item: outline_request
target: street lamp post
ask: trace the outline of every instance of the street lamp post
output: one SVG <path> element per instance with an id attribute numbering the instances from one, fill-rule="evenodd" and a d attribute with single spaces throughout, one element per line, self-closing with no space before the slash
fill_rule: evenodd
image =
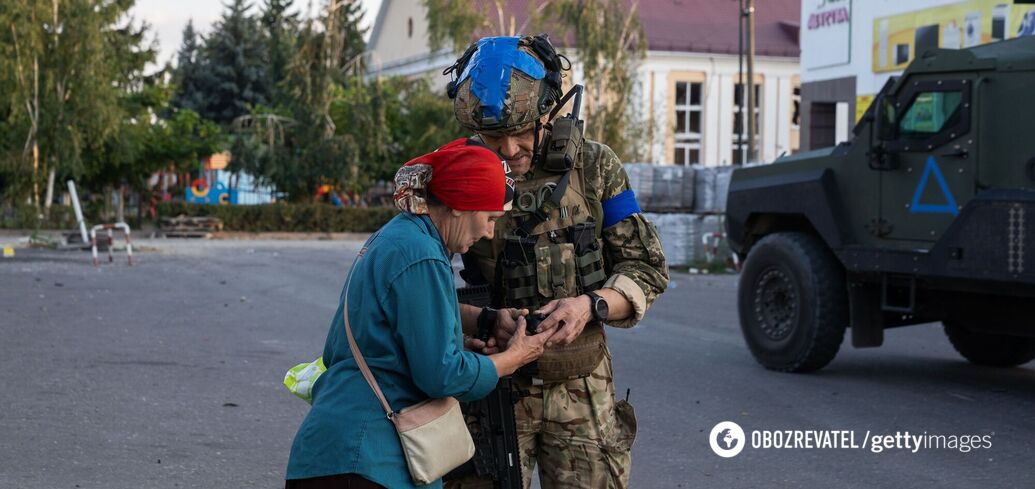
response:
<path id="1" fill-rule="evenodd" d="M 755 26 L 754 9 L 754 0 L 746 0 L 747 4 L 746 12 L 747 18 L 747 38 L 748 42 L 747 67 L 747 99 L 748 107 L 747 111 L 748 137 L 748 150 L 747 161 L 749 162 L 757 160 L 755 143 L 756 139 L 756 134 L 755 107 L 758 102 L 755 100 L 754 75 L 755 40 L 754 35 Z"/>

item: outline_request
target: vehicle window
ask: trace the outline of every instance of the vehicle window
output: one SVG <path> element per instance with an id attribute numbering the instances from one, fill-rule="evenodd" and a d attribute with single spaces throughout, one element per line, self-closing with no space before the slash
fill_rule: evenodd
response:
<path id="1" fill-rule="evenodd" d="M 930 92 L 923 92 L 918 95 L 899 122 L 899 136 L 906 138 L 926 138 L 939 132 L 958 116 L 960 109 L 962 93 L 958 91 L 934 91 Z"/>

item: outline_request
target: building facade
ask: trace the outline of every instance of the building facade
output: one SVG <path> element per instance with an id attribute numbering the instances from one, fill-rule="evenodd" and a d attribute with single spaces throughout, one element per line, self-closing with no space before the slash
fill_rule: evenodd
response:
<path id="1" fill-rule="evenodd" d="M 803 149 L 815 149 L 830 146 L 848 140 L 850 131 L 865 112 L 873 98 L 890 78 L 900 74 L 916 56 L 935 48 L 959 49 L 1035 33 L 1035 6 L 1028 0 L 914 0 L 907 2 L 892 0 L 803 0 L 801 6 L 801 110 L 802 122 L 801 145 Z"/>

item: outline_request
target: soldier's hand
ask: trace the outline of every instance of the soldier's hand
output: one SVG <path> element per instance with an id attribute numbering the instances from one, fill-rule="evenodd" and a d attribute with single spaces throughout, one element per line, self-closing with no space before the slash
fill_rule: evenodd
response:
<path id="1" fill-rule="evenodd" d="M 494 340 L 496 344 L 505 347 L 517 329 L 517 318 L 527 315 L 529 311 L 526 309 L 505 308 L 498 311 L 495 334 Z"/>
<path id="2" fill-rule="evenodd" d="M 550 302 L 537 311 L 548 317 L 540 323 L 540 330 L 543 331 L 560 326 L 552 335 L 547 343 L 547 348 L 555 345 L 568 345 L 577 338 L 591 318 L 591 299 L 585 295 L 581 296 L 556 300 Z"/>
<path id="3" fill-rule="evenodd" d="M 541 328 L 539 330 L 545 334 L 527 335 L 525 329 L 526 325 L 524 317 L 519 317 L 516 323 L 515 333 L 511 339 L 504 353 L 511 354 L 518 363 L 514 366 L 514 370 L 538 358 L 543 354 L 550 332 Z M 499 374 L 504 375 L 514 372 L 513 371 L 506 373 Z"/>
<path id="4" fill-rule="evenodd" d="M 466 337 L 464 341 L 464 345 L 467 350 L 478 352 L 487 355 L 491 355 L 500 351 L 495 338 L 490 338 L 487 343 L 475 337 Z"/>

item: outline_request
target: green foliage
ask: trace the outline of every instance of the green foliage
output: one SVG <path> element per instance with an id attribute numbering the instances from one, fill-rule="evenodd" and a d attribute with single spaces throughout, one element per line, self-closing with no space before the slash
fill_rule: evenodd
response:
<path id="1" fill-rule="evenodd" d="M 583 107 L 586 119 L 590 121 L 587 137 L 609 144 L 624 162 L 644 155 L 635 154 L 643 136 L 635 131 L 643 125 L 637 124 L 629 103 L 634 85 L 638 63 L 645 57 L 646 51 L 645 37 L 635 7 L 631 13 L 624 0 L 575 0 L 560 3 L 560 19 L 570 27 L 576 39 L 577 60 L 581 63 L 587 91 L 590 95 Z"/>
<path id="2" fill-rule="evenodd" d="M 152 172 L 165 168 L 190 168 L 202 158 L 225 149 L 226 137 L 222 128 L 212 121 L 202 119 L 195 111 L 185 109 L 174 110 L 169 118 L 158 120 L 149 126 L 149 131 L 146 137 L 147 147 L 147 154 L 145 159 L 153 164 Z"/>
<path id="3" fill-rule="evenodd" d="M 53 205 L 49 217 L 39 220 L 39 213 L 33 205 L 27 204 L 16 204 L 0 213 L 0 229 L 36 229 L 59 230 L 77 230 L 78 226 L 73 207 L 62 205 Z M 88 224 L 102 222 L 101 216 L 103 212 L 103 206 L 98 203 L 86 203 L 83 209 L 84 217 Z M 127 223 L 134 229 L 139 229 L 139 223 L 130 218 Z"/>
<path id="4" fill-rule="evenodd" d="M 196 113 L 203 109 L 207 103 L 203 84 L 202 75 L 204 68 L 201 64 L 200 51 L 197 34 L 193 26 L 193 21 L 189 20 L 183 32 L 183 40 L 177 55 L 177 65 L 173 72 L 173 82 L 176 88 L 171 102 L 173 106 L 177 108 L 190 110 Z"/>
<path id="5" fill-rule="evenodd" d="M 426 11 L 429 26 L 428 39 L 430 48 L 433 52 L 445 47 L 452 47 L 458 54 L 463 52 L 470 43 L 475 32 L 480 27 L 485 26 L 487 17 L 476 9 L 473 0 L 422 0 Z"/>
<path id="6" fill-rule="evenodd" d="M 201 48 L 200 53 L 202 69 L 200 73 L 197 89 L 204 95 L 199 97 L 204 101 L 197 110 L 202 117 L 227 126 L 237 117 L 249 114 L 253 107 L 271 103 L 273 84 L 269 77 L 268 67 L 269 59 L 257 19 L 247 13 L 251 6 L 243 0 L 234 0 L 228 6 L 222 17 L 215 25 L 212 33 Z"/>
<path id="7" fill-rule="evenodd" d="M 332 105 L 331 115 L 338 130 L 358 145 L 360 160 L 366 164 L 359 169 L 370 178 L 377 180 L 390 180 L 401 165 L 415 157 L 432 151 L 447 142 L 468 135 L 455 122 L 451 100 L 441 94 L 435 93 L 426 79 L 407 79 L 402 76 L 375 80 L 365 86 L 353 85 Z M 363 141 L 378 141 L 382 144 L 362 144 Z"/>
<path id="8" fill-rule="evenodd" d="M 284 203 L 244 206 L 224 206 L 180 203 L 163 203 L 158 206 L 159 217 L 174 217 L 179 215 L 219 217 L 223 222 L 226 231 L 260 232 L 372 232 L 377 230 L 399 212 L 393 208 L 339 208 L 324 204 L 292 204 Z"/>
<path id="9" fill-rule="evenodd" d="M 54 171 L 60 179 L 99 173 L 92 165 L 111 156 L 123 158 L 132 151 L 132 145 L 118 145 L 113 142 L 124 136 L 132 138 L 133 132 L 122 124 L 126 114 L 123 102 L 126 95 L 141 90 L 143 66 L 154 58 L 155 49 L 145 41 L 147 26 L 135 24 L 127 14 L 134 2 L 130 0 L 115 0 L 101 3 L 85 0 L 60 0 L 52 2 L 9 0 L 0 10 L 0 114 L 4 136 L 0 145 L 0 173 L 7 182 L 6 197 L 16 201 L 28 194 L 38 201 L 47 172 Z"/>
<path id="10" fill-rule="evenodd" d="M 175 66 L 145 75 L 145 66 L 154 59 L 155 48 L 149 28 L 127 16 L 135 0 L 58 0 L 54 2 L 7 0 L 0 7 L 0 202 L 7 226 L 14 221 L 26 226 L 40 214 L 19 208 L 29 196 L 41 200 L 49 170 L 55 170 L 59 195 L 65 179 L 75 178 L 90 208 L 101 210 L 104 195 L 118 188 L 133 191 L 142 202 L 150 201 L 148 179 L 156 172 L 180 173 L 194 170 L 200 159 L 228 148 L 233 152 L 230 171 L 246 171 L 297 201 L 308 201 L 318 186 L 329 184 L 340 193 L 365 190 L 373 181 L 390 179 L 402 163 L 464 134 L 453 119 L 451 101 L 433 92 L 426 80 L 366 78 L 363 61 L 365 31 L 358 26 L 363 13 L 359 2 L 319 1 L 313 17 L 299 18 L 292 0 L 264 0 L 254 15 L 249 0 L 231 0 L 209 35 L 201 37 L 188 22 Z M 463 40 L 450 38 L 462 50 L 470 39 L 470 31 L 486 23 L 460 0 L 448 3 L 449 25 L 471 27 Z M 68 228 L 63 208 L 55 205 L 50 223 Z"/>
<path id="11" fill-rule="evenodd" d="M 299 29 L 294 54 L 286 68 L 285 78 L 280 82 L 281 102 L 276 109 L 256 107 L 248 117 L 239 121 L 232 151 L 235 156 L 232 170 L 245 170 L 288 194 L 291 200 L 302 201 L 309 199 L 319 185 L 329 184 L 341 190 L 360 190 L 370 184 L 370 173 L 361 171 L 360 163 L 384 138 L 356 138 L 349 130 L 361 131 L 365 134 L 383 134 L 378 107 L 381 98 L 369 99 L 360 72 L 359 57 L 364 50 L 363 31 L 357 26 L 362 13 L 358 5 L 329 2 L 318 17 L 307 19 Z M 357 117 L 362 118 L 361 127 L 340 131 L 331 113 L 333 105 L 343 98 L 348 101 Z"/>
<path id="12" fill-rule="evenodd" d="M 293 4 L 293 0 L 265 0 L 260 18 L 261 27 L 269 62 L 268 67 L 268 77 L 274 85 L 273 104 L 283 103 L 284 97 L 281 93 L 281 87 L 276 87 L 277 83 L 286 77 L 287 69 L 295 50 L 295 44 L 299 28 L 298 14 L 294 12 L 289 12 Z"/>

